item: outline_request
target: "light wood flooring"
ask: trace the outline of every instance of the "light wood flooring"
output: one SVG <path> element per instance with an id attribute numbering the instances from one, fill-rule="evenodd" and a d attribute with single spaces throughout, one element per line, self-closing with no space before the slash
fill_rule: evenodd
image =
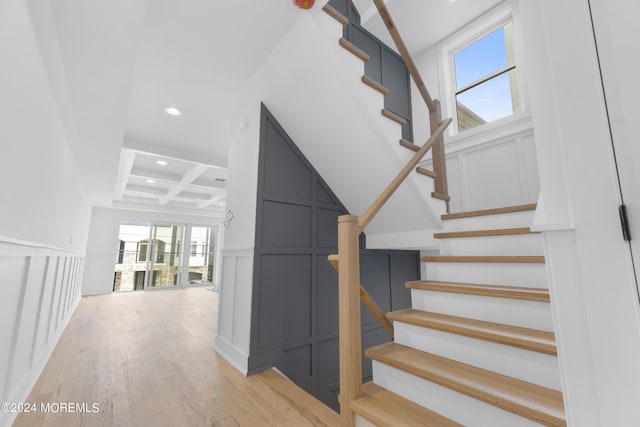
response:
<path id="1" fill-rule="evenodd" d="M 218 295 L 204 288 L 191 289 L 137 292 L 83 298 L 53 354 L 27 401 L 58 403 L 63 402 L 99 404 L 100 413 L 49 413 L 21 414 L 14 423 L 15 427 L 54 426 L 133 426 L 168 426 L 172 427 L 191 426 L 338 426 L 340 416 L 273 370 L 247 377 L 238 372 L 213 350 L 217 316 Z"/>

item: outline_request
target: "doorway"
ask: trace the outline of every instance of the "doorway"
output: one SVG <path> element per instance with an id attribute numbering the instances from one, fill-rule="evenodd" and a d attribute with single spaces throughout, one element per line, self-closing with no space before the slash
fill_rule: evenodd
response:
<path id="1" fill-rule="evenodd" d="M 622 202 L 626 207 L 630 236 L 630 246 L 636 279 L 640 267 L 638 258 L 640 254 L 640 193 L 638 185 L 640 181 L 640 170 L 637 166 L 640 162 L 640 128 L 637 124 L 637 118 L 640 114 L 640 105 L 637 100 L 640 89 L 640 81 L 637 77 L 637 72 L 640 61 L 637 54 L 637 41 L 640 37 L 640 29 L 637 24 L 640 19 L 640 4 L 635 0 L 606 1 L 602 0 L 589 0 L 604 92 L 612 141 L 614 148 L 622 198 Z"/>

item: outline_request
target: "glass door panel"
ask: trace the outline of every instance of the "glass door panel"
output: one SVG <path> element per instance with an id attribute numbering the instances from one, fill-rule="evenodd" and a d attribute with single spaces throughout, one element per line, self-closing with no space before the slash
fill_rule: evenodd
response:
<path id="1" fill-rule="evenodd" d="M 196 285 L 205 284 L 213 282 L 213 278 L 215 251 L 215 238 L 216 228 L 201 226 L 195 226 L 191 227 L 190 248 L 188 259 L 188 272 L 187 285 Z"/>
<path id="2" fill-rule="evenodd" d="M 150 241 L 150 254 L 148 264 L 148 271 L 146 275 L 146 288 L 153 288 L 170 287 L 179 286 L 181 277 L 182 253 L 184 230 L 184 225 L 164 225 L 154 224 L 152 227 L 152 238 Z"/>
<path id="3" fill-rule="evenodd" d="M 120 225 L 118 240 L 116 246 L 116 262 L 115 266 L 113 292 L 122 292 L 139 290 L 143 290 L 148 273 L 149 250 L 149 242 L 152 236 L 151 231 L 151 224 L 131 221 L 123 221 Z"/>

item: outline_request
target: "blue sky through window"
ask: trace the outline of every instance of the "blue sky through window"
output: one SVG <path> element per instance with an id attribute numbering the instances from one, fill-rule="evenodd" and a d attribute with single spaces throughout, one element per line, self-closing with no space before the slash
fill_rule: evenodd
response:
<path id="1" fill-rule="evenodd" d="M 504 27 L 500 27 L 477 41 L 458 52 L 454 56 L 456 88 L 460 89 L 509 65 L 507 58 Z M 512 103 L 510 80 L 514 76 L 515 70 L 487 81 L 457 96 L 457 102 L 462 104 L 485 121 L 489 122 L 513 114 L 514 110 Z"/>
<path id="2" fill-rule="evenodd" d="M 504 36 L 504 28 L 501 27 L 457 53 L 454 56 L 457 89 L 461 88 L 506 66 L 507 64 L 506 50 Z"/>
<path id="3" fill-rule="evenodd" d="M 459 95 L 456 99 L 487 122 L 511 115 L 513 111 L 510 87 L 509 73 L 505 73 Z"/>

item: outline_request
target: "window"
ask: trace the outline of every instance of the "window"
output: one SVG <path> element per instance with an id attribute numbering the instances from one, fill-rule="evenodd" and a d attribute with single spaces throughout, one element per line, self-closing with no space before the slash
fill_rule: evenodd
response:
<path id="1" fill-rule="evenodd" d="M 137 243 L 137 251 L 138 255 L 137 258 L 137 262 L 145 262 L 150 260 L 149 256 L 150 254 L 148 253 L 150 249 L 149 241 L 145 239 Z M 161 240 L 155 240 L 155 245 L 156 257 L 155 264 L 163 264 L 165 257 L 165 242 Z"/>
<path id="2" fill-rule="evenodd" d="M 121 221 L 117 244 L 117 255 L 113 280 L 113 292 L 143 290 L 146 278 L 148 288 L 181 287 L 193 285 L 211 285 L 214 279 L 214 263 L 218 255 L 215 243 L 219 228 L 210 226 L 196 226 L 188 224 L 159 224 L 137 221 Z"/>
<path id="3" fill-rule="evenodd" d="M 149 259 L 147 258 L 148 246 L 148 240 L 144 240 L 137 243 L 137 252 L 138 256 L 137 257 L 137 262 L 145 262 Z"/>
<path id="4" fill-rule="evenodd" d="M 118 249 L 118 255 L 117 264 L 122 264 L 124 259 L 125 249 L 125 241 L 121 240 L 119 240 Z"/>
<path id="5" fill-rule="evenodd" d="M 522 111 L 517 71 L 516 50 L 512 13 L 510 8 L 504 8 L 486 16 L 464 28 L 445 44 L 443 51 L 446 66 L 444 72 L 449 94 L 447 101 L 449 114 L 454 115 L 457 123 L 457 134 Z"/>

